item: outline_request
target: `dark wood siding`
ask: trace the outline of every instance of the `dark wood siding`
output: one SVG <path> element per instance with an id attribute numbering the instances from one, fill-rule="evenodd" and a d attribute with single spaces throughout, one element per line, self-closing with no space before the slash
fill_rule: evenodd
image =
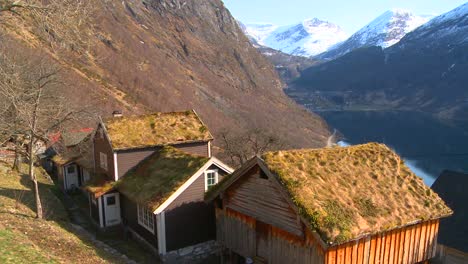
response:
<path id="1" fill-rule="evenodd" d="M 202 201 L 197 202 L 187 203 L 165 212 L 166 242 L 166 248 L 168 252 L 207 241 L 214 240 L 216 239 L 216 222 L 215 218 L 214 207 L 212 204 L 208 204 Z"/>
<path id="2" fill-rule="evenodd" d="M 209 152 L 208 150 L 209 146 L 208 142 L 198 142 L 200 143 L 195 143 L 181 144 L 175 145 L 173 146 L 185 152 L 193 154 L 202 156 L 209 157 Z"/>
<path id="3" fill-rule="evenodd" d="M 101 174 L 107 175 L 108 179 L 113 180 L 114 178 L 114 167 L 113 152 L 108 140 L 104 133 L 103 129 L 100 125 L 96 132 L 93 140 L 94 146 L 94 156 L 96 173 Z M 107 155 L 107 170 L 102 169 L 100 165 L 100 153 L 103 153 Z"/>
<path id="4" fill-rule="evenodd" d="M 157 235 L 157 230 L 156 226 L 157 224 L 155 216 L 153 214 L 154 228 L 154 235 L 149 231 L 138 223 L 138 217 L 137 204 L 132 201 L 126 197 L 122 194 L 120 194 L 121 210 L 123 223 L 131 228 L 136 232 L 148 242 L 156 248 L 158 248 Z"/>
<path id="5" fill-rule="evenodd" d="M 203 174 L 198 179 L 178 197 L 168 206 L 166 210 L 169 210 L 180 206 L 185 203 L 204 201 L 205 185 L 205 179 Z M 223 177 L 227 175 L 223 170 L 212 164 L 207 170 L 218 169 L 219 181 L 221 181 Z"/>
<path id="6" fill-rule="evenodd" d="M 93 197 L 95 196 L 92 194 L 88 194 L 88 199 L 92 199 L 90 201 L 90 211 L 91 217 L 98 225 L 100 224 L 99 215 L 99 210 L 98 205 L 99 199 L 95 199 Z M 95 201 L 95 205 L 93 202 L 93 199 Z"/>
<path id="7" fill-rule="evenodd" d="M 169 251 L 181 248 L 203 242 L 216 239 L 216 222 L 213 204 L 208 204 L 204 202 L 205 184 L 204 174 L 202 174 L 182 193 L 166 208 L 165 213 L 166 217 L 165 221 L 166 227 L 166 243 L 167 251 Z M 213 164 L 207 169 L 218 169 L 219 181 L 228 174 Z"/>
<path id="8" fill-rule="evenodd" d="M 227 195 L 226 206 L 234 210 L 254 218 L 258 220 L 282 229 L 298 236 L 303 236 L 303 233 L 299 218 L 285 199 L 281 196 L 280 192 L 272 180 L 261 176 L 259 167 L 257 166 L 249 171 L 245 177 L 239 181 L 227 191 Z"/>
<path id="9" fill-rule="evenodd" d="M 135 149 L 118 151 L 117 155 L 118 167 L 119 178 L 123 176 L 130 170 L 153 153 L 161 147 L 155 147 L 153 148 Z M 192 154 L 204 156 L 208 157 L 208 142 L 202 142 L 198 143 L 180 144 L 173 146 L 185 152 Z"/>
<path id="10" fill-rule="evenodd" d="M 439 220 L 433 220 L 399 229 L 393 230 L 385 233 L 367 237 L 335 247 L 333 247 L 328 250 L 325 263 L 332 264 L 359 263 L 367 264 L 378 263 L 397 263 L 406 264 L 422 262 L 430 259 L 434 257 L 436 252 L 437 237 Z M 346 261 L 351 260 L 351 262 Z"/>
<path id="11" fill-rule="evenodd" d="M 117 152 L 117 156 L 118 168 L 119 178 L 124 176 L 131 169 L 149 156 L 156 151 L 157 148 L 151 148 L 149 149 L 141 149 L 135 150 L 121 151 Z"/>

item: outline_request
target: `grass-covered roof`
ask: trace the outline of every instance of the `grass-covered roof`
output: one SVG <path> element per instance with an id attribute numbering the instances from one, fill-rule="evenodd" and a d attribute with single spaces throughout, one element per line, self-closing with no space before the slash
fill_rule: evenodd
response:
<path id="1" fill-rule="evenodd" d="M 276 174 L 299 209 L 300 213 L 321 236 L 326 243 L 340 243 L 355 239 L 368 234 L 377 233 L 407 225 L 422 220 L 434 219 L 449 215 L 452 213 L 439 196 L 423 183 L 422 179 L 411 172 L 399 156 L 383 144 L 372 143 L 358 146 L 269 152 L 261 156 L 272 173 Z"/>
<path id="2" fill-rule="evenodd" d="M 106 121 L 105 124 L 112 146 L 115 150 L 122 149 L 128 149 L 180 143 L 196 141 L 206 141 L 214 139 L 207 128 L 194 111 L 187 111 L 183 112 L 155 113 L 147 115 L 112 118 Z"/>
<path id="3" fill-rule="evenodd" d="M 101 196 L 114 189 L 116 182 L 110 180 L 106 178 L 106 176 L 102 174 L 94 174 L 96 175 L 92 175 L 92 177 L 91 181 L 87 182 L 83 189 L 93 194 L 95 199 Z"/>
<path id="4" fill-rule="evenodd" d="M 192 176 L 208 162 L 209 158 L 189 154 L 181 151 L 173 147 L 165 146 L 140 163 L 133 169 L 126 174 L 122 179 L 117 182 L 116 187 L 118 191 L 122 193 L 130 199 L 139 204 L 147 205 L 150 209 L 155 210 L 178 189 Z"/>

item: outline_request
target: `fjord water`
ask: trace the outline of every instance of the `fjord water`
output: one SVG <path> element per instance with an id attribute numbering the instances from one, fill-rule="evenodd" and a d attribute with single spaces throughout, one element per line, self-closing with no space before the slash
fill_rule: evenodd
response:
<path id="1" fill-rule="evenodd" d="M 430 186 L 442 171 L 446 169 L 464 172 L 468 172 L 468 121 L 440 120 L 426 113 L 402 111 L 327 111 L 318 113 L 333 127 L 343 134 L 345 142 L 353 145 L 368 142 L 378 142 L 387 144 L 405 159 L 407 165 Z"/>

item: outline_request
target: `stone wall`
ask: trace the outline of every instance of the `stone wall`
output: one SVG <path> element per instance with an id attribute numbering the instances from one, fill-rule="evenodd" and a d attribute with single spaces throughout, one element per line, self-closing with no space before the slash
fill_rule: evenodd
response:
<path id="1" fill-rule="evenodd" d="M 178 263 L 200 263 L 204 260 L 211 255 L 215 255 L 221 252 L 221 246 L 217 242 L 213 240 L 214 241 L 210 241 L 195 245 L 169 252 L 165 255 L 161 257 L 163 263 L 169 263 L 167 264 Z"/>

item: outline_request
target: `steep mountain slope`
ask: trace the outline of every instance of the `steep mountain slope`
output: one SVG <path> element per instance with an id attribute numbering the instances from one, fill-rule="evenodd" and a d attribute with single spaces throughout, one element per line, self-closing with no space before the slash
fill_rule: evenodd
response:
<path id="1" fill-rule="evenodd" d="M 308 19 L 298 24 L 280 27 L 268 24 L 250 24 L 245 26 L 245 33 L 260 44 L 283 52 L 292 55 L 309 57 L 324 52 L 332 46 L 346 39 L 349 36 L 339 27 L 329 22 L 323 21 L 316 18 Z"/>
<path id="2" fill-rule="evenodd" d="M 174 111 L 194 108 L 217 137 L 223 129 L 245 130 L 255 126 L 283 137 L 289 147 L 323 146 L 328 133 L 327 126 L 321 119 L 298 106 L 283 93 L 282 84 L 273 66 L 253 48 L 229 12 L 220 0 L 202 0 L 102 1 L 92 0 L 99 7 L 96 16 L 97 28 L 90 56 L 77 56 L 72 54 L 51 54 L 53 58 L 63 65 L 73 85 L 63 89 L 74 102 L 93 102 L 105 114 L 116 108 L 123 109 L 125 114 L 153 111 Z M 21 30 L 13 32 L 11 28 L 2 28 L 25 50 L 33 43 L 30 35 Z M 50 54 L 47 43 L 38 41 L 34 48 Z"/>
<path id="3" fill-rule="evenodd" d="M 468 66 L 468 13 L 468 3 L 448 13 L 438 17 L 408 34 L 398 43 L 384 50 L 375 47 L 359 49 L 327 63 L 305 70 L 288 92 L 304 104 L 310 104 L 311 108 L 330 107 L 338 107 L 347 109 L 358 108 L 373 108 L 410 109 L 426 111 L 438 114 L 440 117 L 467 119 L 468 109 L 468 92 L 466 85 L 468 78 L 466 71 Z"/>
<path id="4" fill-rule="evenodd" d="M 430 16 L 417 16 L 408 11 L 399 9 L 394 9 L 385 12 L 367 25 L 352 35 L 350 38 L 343 42 L 338 44 L 322 54 L 318 55 L 317 58 L 330 60 L 336 58 L 358 48 L 374 46 L 379 46 L 383 48 L 386 48 L 395 44 L 408 33 L 430 20 Z"/>

